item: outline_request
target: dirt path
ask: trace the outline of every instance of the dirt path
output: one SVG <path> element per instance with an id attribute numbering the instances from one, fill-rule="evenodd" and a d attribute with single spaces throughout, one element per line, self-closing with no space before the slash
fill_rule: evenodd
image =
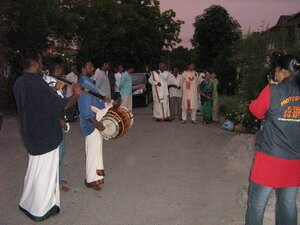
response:
<path id="1" fill-rule="evenodd" d="M 219 125 L 181 124 L 178 120 L 171 123 L 156 123 L 151 118 L 151 107 L 143 109 L 134 109 L 135 117 L 134 126 L 127 135 L 117 140 L 108 141 L 104 143 L 104 159 L 106 174 L 106 182 L 101 192 L 97 193 L 84 187 L 83 183 L 85 175 L 85 154 L 83 144 L 84 140 L 80 133 L 78 123 L 72 123 L 71 131 L 66 135 L 67 151 L 63 171 L 64 179 L 68 180 L 71 188 L 70 192 L 61 194 L 61 215 L 38 224 L 82 225 L 243 225 L 246 200 L 247 181 L 253 153 L 252 149 L 254 136 L 250 135 L 239 135 L 219 129 Z M 27 154 L 23 147 L 18 130 L 17 118 L 11 117 L 5 119 L 0 135 L 0 152 L 1 156 L 0 171 L 0 225 L 27 225 L 35 224 L 22 214 L 18 209 L 18 202 L 22 193 L 24 175 L 27 163 Z M 273 220 L 272 205 L 266 214 L 266 225 L 274 224 L 269 222 Z"/>

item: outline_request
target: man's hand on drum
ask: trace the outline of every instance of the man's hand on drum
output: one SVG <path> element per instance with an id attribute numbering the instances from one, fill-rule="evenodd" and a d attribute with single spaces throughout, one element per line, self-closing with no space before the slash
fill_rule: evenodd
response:
<path id="1" fill-rule="evenodd" d="M 105 129 L 105 128 L 102 122 L 97 122 L 96 126 L 95 126 L 97 130 L 102 131 Z"/>
<path id="2" fill-rule="evenodd" d="M 94 125 L 97 130 L 102 131 L 105 129 L 105 128 L 102 122 L 100 121 L 98 122 L 95 118 L 92 118 L 91 120 L 90 118 L 90 122 Z"/>

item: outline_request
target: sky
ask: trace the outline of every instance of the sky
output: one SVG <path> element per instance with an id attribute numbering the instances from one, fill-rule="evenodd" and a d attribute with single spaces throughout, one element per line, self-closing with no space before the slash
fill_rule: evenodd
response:
<path id="1" fill-rule="evenodd" d="M 162 11 L 173 9 L 176 13 L 176 18 L 185 21 L 185 24 L 181 26 L 181 30 L 180 37 L 182 41 L 181 45 L 188 48 L 191 48 L 190 40 L 193 36 L 194 30 L 193 24 L 196 16 L 204 13 L 204 10 L 212 5 L 220 5 L 225 8 L 232 17 L 240 23 L 243 33 L 247 33 L 250 27 L 250 31 L 259 31 L 263 30 L 267 27 L 271 27 L 275 25 L 281 15 L 291 15 L 300 12 L 300 0 L 160 0 L 160 6 Z"/>

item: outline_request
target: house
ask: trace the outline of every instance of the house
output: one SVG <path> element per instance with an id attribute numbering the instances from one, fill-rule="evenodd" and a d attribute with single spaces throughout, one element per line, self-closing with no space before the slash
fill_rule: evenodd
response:
<path id="1" fill-rule="evenodd" d="M 300 53 L 300 12 L 297 13 L 293 15 L 283 15 L 279 17 L 278 21 L 275 25 L 264 32 L 263 31 L 263 35 L 267 37 L 269 41 L 268 48 L 269 50 L 280 49 L 284 49 L 291 53 Z"/>

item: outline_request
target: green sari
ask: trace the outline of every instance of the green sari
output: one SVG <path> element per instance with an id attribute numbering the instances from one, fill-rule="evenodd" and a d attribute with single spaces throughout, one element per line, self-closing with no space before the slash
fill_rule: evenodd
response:
<path id="1" fill-rule="evenodd" d="M 206 123 L 210 123 L 212 120 L 212 99 L 210 99 L 204 96 L 201 96 L 202 109 L 203 113 L 203 122 Z M 212 97 L 213 93 L 213 83 L 210 81 L 206 83 L 205 81 L 202 81 L 200 85 L 200 89 L 202 93 L 209 97 Z"/>

